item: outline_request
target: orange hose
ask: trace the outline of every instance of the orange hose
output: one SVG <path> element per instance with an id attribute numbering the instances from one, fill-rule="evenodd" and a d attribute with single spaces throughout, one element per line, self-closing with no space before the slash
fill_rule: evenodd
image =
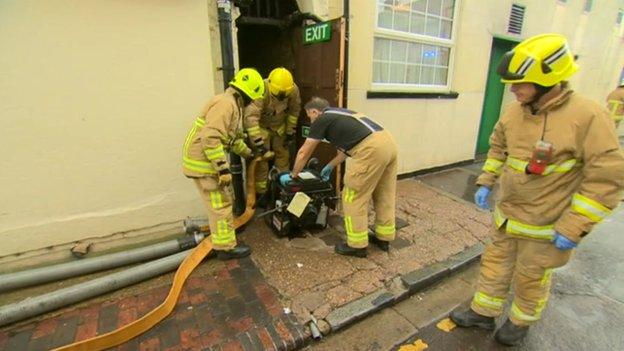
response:
<path id="1" fill-rule="evenodd" d="M 126 342 L 139 335 L 147 331 L 171 313 L 175 307 L 184 283 L 188 277 L 192 272 L 212 250 L 212 245 L 210 240 L 203 240 L 184 260 L 176 271 L 170 291 L 164 302 L 138 320 L 105 334 L 54 349 L 53 351 L 87 351 L 102 350 L 110 348 Z M 260 158 L 257 158 L 251 161 L 247 169 L 247 187 L 246 208 L 244 213 L 240 216 L 235 218 L 233 222 L 234 227 L 238 228 L 248 222 L 254 216 L 255 195 L 254 177 L 256 165 Z"/>

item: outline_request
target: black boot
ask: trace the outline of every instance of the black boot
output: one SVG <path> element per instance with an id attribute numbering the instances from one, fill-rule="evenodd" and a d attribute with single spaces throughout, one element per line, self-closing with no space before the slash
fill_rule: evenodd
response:
<path id="1" fill-rule="evenodd" d="M 518 326 L 512 323 L 511 320 L 507 319 L 503 326 L 496 331 L 495 336 L 495 340 L 501 344 L 508 346 L 515 346 L 519 344 L 526 336 L 528 332 L 529 326 Z"/>
<path id="2" fill-rule="evenodd" d="M 475 326 L 487 330 L 495 330 L 495 321 L 493 317 L 488 317 L 480 315 L 475 312 L 469 308 L 468 310 L 462 311 L 455 310 L 450 313 L 450 319 L 456 324 L 461 327 L 471 327 Z"/>
<path id="3" fill-rule="evenodd" d="M 342 242 L 335 245 L 335 252 L 342 255 L 352 256 L 359 257 L 363 258 L 367 256 L 367 252 L 366 248 L 353 248 L 349 246 L 346 243 Z"/>
<path id="4" fill-rule="evenodd" d="M 378 238 L 374 235 L 369 234 L 369 242 L 370 242 L 374 244 L 380 249 L 383 251 L 388 252 L 390 248 L 389 245 L 389 241 L 385 241 Z"/>
<path id="5" fill-rule="evenodd" d="M 248 257 L 251 253 L 251 248 L 244 244 L 240 244 L 234 248 L 230 250 L 213 250 L 217 252 L 217 258 L 220 260 L 225 260 L 241 258 Z"/>

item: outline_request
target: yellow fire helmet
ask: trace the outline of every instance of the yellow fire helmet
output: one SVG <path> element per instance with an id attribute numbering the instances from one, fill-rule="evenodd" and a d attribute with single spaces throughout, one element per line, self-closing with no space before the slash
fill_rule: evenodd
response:
<path id="1" fill-rule="evenodd" d="M 574 74 L 578 69 L 565 37 L 558 34 L 541 34 L 525 40 L 516 46 L 513 50 L 506 53 L 503 57 L 497 70 L 503 83 L 520 83 L 527 82 L 549 87 L 553 86 L 562 81 L 566 80 Z"/>
<path id="2" fill-rule="evenodd" d="M 269 75 L 268 80 L 268 84 L 270 93 L 275 96 L 279 98 L 283 98 L 289 95 L 293 91 L 294 87 L 294 83 L 292 74 L 286 69 L 282 67 L 280 67 L 272 70 Z"/>
<path id="3" fill-rule="evenodd" d="M 230 82 L 229 85 L 238 88 L 242 92 L 247 95 L 250 99 L 255 100 L 262 98 L 264 94 L 265 90 L 264 82 L 261 76 L 255 69 L 251 68 L 242 68 L 238 72 Z"/>

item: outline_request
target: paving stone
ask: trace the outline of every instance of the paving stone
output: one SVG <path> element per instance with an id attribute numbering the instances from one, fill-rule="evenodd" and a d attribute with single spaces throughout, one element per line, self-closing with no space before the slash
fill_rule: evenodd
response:
<path id="1" fill-rule="evenodd" d="M 449 263 L 447 262 L 440 262 L 435 264 L 428 266 L 426 268 L 406 274 L 401 277 L 404 283 L 408 288 L 410 292 L 414 292 L 420 290 L 425 287 L 430 285 L 435 282 L 449 275 L 450 274 Z"/>
<path id="2" fill-rule="evenodd" d="M 54 345 L 54 347 L 57 347 L 72 343 L 74 340 L 76 333 L 79 319 L 78 316 L 74 316 L 74 317 L 67 319 L 60 320 L 56 329 L 51 339 L 51 345 Z"/>

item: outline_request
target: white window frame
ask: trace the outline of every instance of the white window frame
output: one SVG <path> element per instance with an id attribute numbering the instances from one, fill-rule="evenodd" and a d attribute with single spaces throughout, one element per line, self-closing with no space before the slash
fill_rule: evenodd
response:
<path id="1" fill-rule="evenodd" d="M 460 4 L 461 0 L 455 0 L 454 4 L 451 35 L 451 39 L 446 39 L 429 36 L 398 31 L 379 27 L 378 24 L 379 17 L 377 0 L 374 1 L 375 11 L 375 27 L 373 37 L 373 43 L 376 38 L 392 39 L 448 47 L 450 52 L 448 66 L 447 83 L 445 86 L 414 84 L 374 83 L 374 74 L 372 64 L 370 71 L 371 90 L 375 92 L 399 92 L 450 93 L 453 79 L 455 55 L 457 30 L 458 24 Z M 371 55 L 374 55 L 374 45 Z"/>

